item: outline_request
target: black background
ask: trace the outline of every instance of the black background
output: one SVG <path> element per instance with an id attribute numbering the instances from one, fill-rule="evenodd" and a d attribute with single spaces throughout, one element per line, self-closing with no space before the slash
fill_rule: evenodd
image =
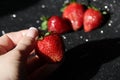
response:
<path id="1" fill-rule="evenodd" d="M 89 33 L 85 33 L 82 28 L 80 31 L 66 33 L 62 35 L 64 41 L 66 53 L 65 51 L 65 59 L 61 66 L 47 79 L 50 80 L 65 80 L 63 79 L 70 80 L 120 80 L 120 36 L 120 23 L 119 25 L 120 18 L 119 13 L 120 15 L 120 5 L 119 0 L 91 0 L 90 3 L 98 8 L 105 10 L 109 12 L 109 17 L 106 17 L 106 23 L 99 28 L 94 30 L 93 31 Z M 28 28 L 32 26 L 37 27 L 39 27 L 41 22 L 40 19 L 41 16 L 48 16 L 57 15 L 61 16 L 60 9 L 61 8 L 63 3 L 68 0 L 23 0 L 25 1 L 19 0 L 15 0 L 17 1 L 11 0 L 0 0 L 0 34 L 1 36 L 3 31 L 8 32 L 17 31 L 19 30 Z M 84 3 L 87 5 L 89 1 L 90 0 L 78 0 L 76 1 Z"/>

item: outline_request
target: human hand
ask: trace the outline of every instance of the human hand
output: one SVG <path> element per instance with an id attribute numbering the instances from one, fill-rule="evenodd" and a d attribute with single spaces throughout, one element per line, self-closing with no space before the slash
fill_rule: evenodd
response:
<path id="1" fill-rule="evenodd" d="M 41 65 L 43 65 L 38 57 L 34 55 L 35 56 L 30 57 L 28 56 L 33 55 L 34 51 L 35 42 L 38 35 L 38 30 L 35 28 L 30 28 L 29 30 L 25 30 L 14 32 L 8 33 L 0 37 L 0 80 L 24 80 L 28 79 L 29 80 L 33 80 L 31 79 L 37 80 L 37 77 L 40 77 L 40 75 L 47 75 L 43 72 L 40 71 L 42 70 L 51 68 L 55 69 L 56 67 L 56 66 L 51 64 L 50 66 L 49 64 L 49 68 L 48 67 L 47 68 L 48 64 L 45 64 L 42 68 Z M 50 74 L 51 71 L 48 70 Z M 45 69 L 42 69 L 43 68 Z"/>

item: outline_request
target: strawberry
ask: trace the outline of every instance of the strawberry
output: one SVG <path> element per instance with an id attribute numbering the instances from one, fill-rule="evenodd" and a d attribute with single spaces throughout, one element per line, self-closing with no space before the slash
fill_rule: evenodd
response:
<path id="1" fill-rule="evenodd" d="M 85 11 L 84 18 L 84 24 L 83 22 L 84 26 L 84 30 L 85 32 L 89 32 L 93 30 L 94 29 L 95 29 L 100 26 L 100 25 L 102 22 L 103 16 L 101 12 L 100 11 L 100 10 L 93 8 L 89 8 Z"/>
<path id="2" fill-rule="evenodd" d="M 53 63 L 60 62 L 62 60 L 64 51 L 62 40 L 62 39 L 59 34 L 55 33 L 51 33 L 51 34 L 44 36 L 43 39 L 39 39 L 37 42 L 36 47 L 36 52 L 40 58 L 42 58 L 49 63 Z"/>
<path id="3" fill-rule="evenodd" d="M 72 2 L 68 4 L 64 9 L 62 14 L 63 18 L 65 18 L 69 20 L 70 20 L 71 23 L 74 31 L 76 31 L 82 28 L 83 24 L 84 10 L 85 12 L 84 6 L 81 4 L 76 2 Z"/>
<path id="4" fill-rule="evenodd" d="M 51 16 L 48 20 L 47 27 L 48 25 L 48 31 L 53 32 L 60 33 L 60 34 L 68 32 L 72 30 L 72 27 L 69 21 L 68 20 L 58 16 L 55 15 Z"/>

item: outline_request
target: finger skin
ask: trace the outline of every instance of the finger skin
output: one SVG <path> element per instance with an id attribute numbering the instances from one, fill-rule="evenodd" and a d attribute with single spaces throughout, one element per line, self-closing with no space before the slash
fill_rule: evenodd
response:
<path id="1" fill-rule="evenodd" d="M 7 35 L 2 35 L 4 36 L 0 37 L 0 54 L 4 54 L 5 53 L 9 50 L 10 50 L 15 46 L 12 41 Z"/>
<path id="2" fill-rule="evenodd" d="M 26 57 L 26 59 L 29 53 L 30 55 L 30 51 L 31 53 L 34 48 L 36 39 L 36 38 L 38 34 L 38 32 L 36 28 L 31 28 L 25 33 L 27 34 L 23 35 L 22 39 L 18 42 L 16 46 L 12 51 L 10 55 L 12 55 L 13 52 L 14 56 L 16 53 L 16 58 L 19 57 L 21 58 L 24 57 L 22 58 Z M 15 53 L 15 54 L 14 55 L 14 53 Z"/>
<path id="3" fill-rule="evenodd" d="M 13 49 L 22 38 L 23 36 L 27 31 L 28 30 L 20 30 L 22 31 L 12 32 L 5 34 L 4 35 L 0 37 L 0 54 L 3 54 L 12 49 Z"/>
<path id="4" fill-rule="evenodd" d="M 25 69 L 25 64 L 27 57 L 27 56 L 34 48 L 34 44 L 36 40 L 36 38 L 38 34 L 38 33 L 37 29 L 33 28 L 29 28 L 31 29 L 27 30 L 26 34 L 24 35 L 23 36 L 18 42 L 17 44 L 15 45 L 14 43 L 12 39 L 8 36 L 6 35 L 1 38 L 2 40 L 3 38 L 3 40 L 7 38 L 6 42 L 11 44 L 6 44 L 4 45 L 4 43 L 1 43 L 2 46 L 3 44 L 3 46 L 8 48 L 5 49 L 9 51 L 6 52 L 6 54 L 0 55 L 0 69 L 2 73 L 0 73 L 1 77 L 0 75 L 0 80 L 24 80 L 23 72 L 25 75 L 24 71 L 26 68 Z M 9 45 L 12 44 L 13 44 L 12 46 L 14 45 L 16 46 L 14 47 L 6 47 Z M 12 48 L 11 50 L 10 48 L 11 48 Z"/>

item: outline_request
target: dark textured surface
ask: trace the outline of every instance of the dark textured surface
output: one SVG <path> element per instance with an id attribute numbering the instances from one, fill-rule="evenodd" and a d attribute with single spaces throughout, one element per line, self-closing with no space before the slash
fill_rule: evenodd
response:
<path id="1" fill-rule="evenodd" d="M 99 28 L 89 33 L 84 33 L 83 29 L 76 32 L 72 32 L 68 33 L 62 35 L 65 45 L 66 52 L 65 57 L 65 59 L 62 65 L 56 70 L 54 74 L 49 77 L 48 80 L 59 80 L 63 79 L 70 80 L 120 80 L 120 75 L 119 77 L 120 71 L 120 53 L 119 55 L 120 49 L 120 22 L 119 24 L 120 18 L 119 14 L 120 12 L 120 1 L 118 0 L 91 0 L 91 4 L 103 10 L 107 10 L 110 14 L 110 17 L 106 19 L 106 24 L 105 24 Z M 61 5 L 65 2 L 69 0 L 23 0 L 25 1 L 20 0 L 16 1 L 12 0 L 1 0 L 0 3 L 0 32 L 1 30 L 0 36 L 5 30 L 6 34 L 8 32 L 15 31 L 28 28 L 32 26 L 39 27 L 41 22 L 40 21 L 40 17 L 44 15 L 46 16 L 57 15 L 61 15 L 60 11 Z M 78 2 L 81 2 L 87 4 L 89 0 L 78 0 Z"/>

